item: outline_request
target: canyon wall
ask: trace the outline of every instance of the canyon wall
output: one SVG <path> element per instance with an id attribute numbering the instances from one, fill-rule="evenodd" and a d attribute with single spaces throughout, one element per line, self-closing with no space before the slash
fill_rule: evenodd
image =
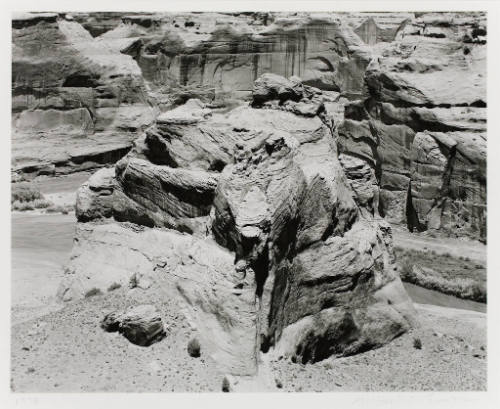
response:
<path id="1" fill-rule="evenodd" d="M 271 72 L 285 77 L 298 76 L 303 84 L 315 86 L 331 96 L 336 103 L 324 106 L 331 109 L 339 132 L 338 148 L 345 162 L 361 161 L 373 171 L 375 184 L 381 188 L 377 204 L 379 212 L 390 221 L 416 231 L 435 229 L 453 235 L 464 235 L 486 240 L 486 18 L 484 13 L 159 13 L 152 14 L 87 13 L 44 13 L 13 16 L 12 107 L 13 135 L 13 167 L 15 178 L 28 178 L 41 174 L 60 174 L 114 163 L 131 149 L 134 140 L 141 136 L 161 113 L 170 110 L 192 98 L 197 98 L 211 108 L 230 109 L 251 99 L 252 83 L 264 73 Z"/>

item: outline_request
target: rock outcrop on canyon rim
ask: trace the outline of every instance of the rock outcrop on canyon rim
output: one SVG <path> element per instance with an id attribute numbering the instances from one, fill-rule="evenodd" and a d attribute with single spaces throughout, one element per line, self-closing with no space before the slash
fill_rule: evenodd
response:
<path id="1" fill-rule="evenodd" d="M 375 206 L 378 190 L 368 168 L 344 170 L 338 157 L 337 134 L 332 118 L 325 109 L 323 92 L 294 79 L 288 80 L 273 74 L 265 74 L 255 82 L 252 104 L 223 113 L 214 112 L 197 100 L 161 115 L 129 154 L 119 161 L 114 169 L 99 170 L 78 192 L 77 215 L 80 223 L 73 255 L 59 295 L 66 300 L 81 297 L 91 288 L 105 289 L 112 283 L 125 284 L 133 277 L 139 287 L 159 286 L 170 297 L 181 297 L 185 300 L 186 313 L 200 332 L 202 343 L 226 372 L 237 375 L 254 375 L 258 369 L 258 350 L 290 356 L 303 362 L 314 362 L 332 355 L 347 355 L 382 345 L 409 329 L 414 320 L 412 305 L 395 270 L 389 225 L 381 219 Z"/>

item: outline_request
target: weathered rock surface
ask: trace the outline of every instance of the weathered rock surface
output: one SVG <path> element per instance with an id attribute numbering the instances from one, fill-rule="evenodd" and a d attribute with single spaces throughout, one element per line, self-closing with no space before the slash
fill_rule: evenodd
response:
<path id="1" fill-rule="evenodd" d="M 346 104 L 345 120 L 339 128 L 340 139 L 339 148 L 344 154 L 363 159 L 373 169 L 381 189 L 379 211 L 391 222 L 405 224 L 412 230 L 438 229 L 449 234 L 461 236 L 465 235 L 485 241 L 486 237 L 486 61 L 485 31 L 485 19 L 483 14 L 425 13 L 404 26 L 391 44 L 386 45 L 380 55 L 372 59 L 365 73 L 365 79 L 370 95 L 367 99 Z"/>
<path id="2" fill-rule="evenodd" d="M 185 104 L 195 109 L 191 112 L 183 107 L 162 117 L 114 168 L 98 171 L 79 191 L 77 209 L 79 224 L 76 242 L 65 282 L 61 286 L 59 296 L 67 300 L 81 296 L 89 287 L 106 288 L 112 282 L 125 283 L 133 277 L 146 280 L 164 289 L 167 297 L 181 297 L 186 303 L 186 312 L 201 335 L 203 344 L 226 372 L 235 375 L 254 375 L 258 369 L 259 350 L 283 354 L 305 362 L 314 362 L 332 355 L 347 355 L 382 345 L 409 329 L 414 322 L 413 307 L 395 271 L 390 227 L 379 217 L 377 203 L 378 191 L 369 167 L 345 158 L 346 172 L 341 164 L 336 143 L 338 138 L 333 119 L 326 113 L 322 92 L 295 80 L 268 75 L 256 81 L 253 104 L 234 109 L 226 114 L 211 112 L 199 101 Z M 181 157 L 184 149 L 199 153 L 199 161 Z M 295 104 L 302 104 L 305 109 L 296 109 Z M 177 230 L 161 230 L 152 226 Z"/>
<path id="3" fill-rule="evenodd" d="M 101 327 L 108 332 L 119 332 L 132 343 L 142 346 L 148 346 L 155 342 L 158 342 L 166 336 L 166 332 L 162 320 L 154 306 L 150 305 L 142 305 L 130 308 L 124 312 L 116 311 L 112 312 L 106 315 L 101 322 Z"/>
<path id="4" fill-rule="evenodd" d="M 37 175 L 40 168 L 51 166 L 51 173 L 65 173 L 115 162 L 130 150 L 138 132 L 155 118 L 155 110 L 149 104 L 140 70 L 132 58 L 119 52 L 108 43 L 98 42 L 78 23 L 68 16 L 51 13 L 25 13 L 13 16 L 12 29 L 12 106 L 13 152 L 12 164 L 15 171 Z"/>

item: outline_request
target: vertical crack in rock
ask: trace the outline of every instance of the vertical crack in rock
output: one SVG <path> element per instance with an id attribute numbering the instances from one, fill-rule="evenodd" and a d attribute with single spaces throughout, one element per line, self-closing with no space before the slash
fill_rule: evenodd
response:
<path id="1" fill-rule="evenodd" d="M 413 205 L 413 202 L 411 190 L 411 181 L 410 179 L 408 186 L 406 201 L 406 217 L 408 230 L 411 232 L 416 231 L 420 232 L 426 230 L 421 224 L 419 220 L 418 215 Z"/>

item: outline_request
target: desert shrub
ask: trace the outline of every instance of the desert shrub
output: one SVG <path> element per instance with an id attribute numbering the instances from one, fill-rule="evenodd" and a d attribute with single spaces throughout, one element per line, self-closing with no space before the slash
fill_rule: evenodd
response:
<path id="1" fill-rule="evenodd" d="M 99 289 L 94 287 L 87 291 L 84 296 L 85 298 L 89 298 L 95 296 L 103 294 L 101 293 L 103 292 Z"/>
<path id="2" fill-rule="evenodd" d="M 422 349 L 422 342 L 420 338 L 416 337 L 413 340 L 413 347 L 416 349 Z"/>
<path id="3" fill-rule="evenodd" d="M 408 281 L 412 278 L 413 274 L 413 264 L 410 260 L 406 259 L 403 259 L 400 263 L 400 276 L 402 280 Z"/>
<path id="4" fill-rule="evenodd" d="M 11 186 L 11 206 L 12 210 L 22 211 L 38 209 L 45 209 L 51 206 L 53 204 L 51 202 L 46 200 L 40 192 L 39 190 L 34 187 L 31 183 L 27 182 L 21 182 L 19 183 L 13 183 Z"/>
<path id="5" fill-rule="evenodd" d="M 282 389 L 283 387 L 283 383 L 277 378 L 275 378 L 275 382 L 276 386 L 278 389 Z"/>
<path id="6" fill-rule="evenodd" d="M 39 199 L 36 199 L 32 202 L 35 209 L 41 209 L 48 208 L 50 205 L 51 207 L 51 202 L 48 201 L 43 198 Z"/>
<path id="7" fill-rule="evenodd" d="M 31 202 L 24 202 L 16 201 L 12 203 L 12 210 L 20 211 L 33 210 L 34 210 L 34 208 Z"/>
<path id="8" fill-rule="evenodd" d="M 194 358 L 200 357 L 200 353 L 201 347 L 199 342 L 197 338 L 192 338 L 189 342 L 187 348 L 188 354 L 192 357 L 196 357 Z"/>
<path id="9" fill-rule="evenodd" d="M 129 288 L 132 289 L 136 288 L 138 285 L 137 273 L 136 275 L 135 273 L 130 277 L 129 282 Z"/>
<path id="10" fill-rule="evenodd" d="M 230 392 L 230 383 L 227 377 L 224 377 L 222 381 L 222 392 Z"/>
<path id="11" fill-rule="evenodd" d="M 37 199 L 43 199 L 43 196 L 39 190 L 34 187 L 31 183 L 27 182 L 21 182 L 19 183 L 15 183 L 11 184 L 11 203 L 17 202 L 32 202 Z"/>
<path id="12" fill-rule="evenodd" d="M 115 282 L 111 284 L 107 289 L 108 292 L 110 292 L 115 290 L 121 288 L 121 284 Z"/>

